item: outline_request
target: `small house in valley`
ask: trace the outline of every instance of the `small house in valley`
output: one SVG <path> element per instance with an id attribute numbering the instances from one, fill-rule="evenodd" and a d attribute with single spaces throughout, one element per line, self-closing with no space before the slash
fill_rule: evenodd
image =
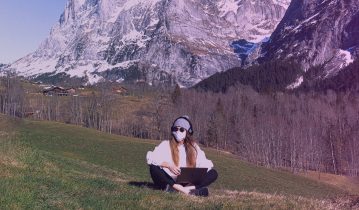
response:
<path id="1" fill-rule="evenodd" d="M 69 94 L 70 94 L 68 90 L 61 87 L 56 86 L 52 86 L 54 87 L 47 88 L 44 90 L 43 91 L 43 95 L 48 96 L 69 96 Z"/>

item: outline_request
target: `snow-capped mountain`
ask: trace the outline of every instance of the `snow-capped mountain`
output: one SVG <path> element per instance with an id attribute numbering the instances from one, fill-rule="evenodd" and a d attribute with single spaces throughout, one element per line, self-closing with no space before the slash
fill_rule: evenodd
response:
<path id="1" fill-rule="evenodd" d="M 321 0 L 313 1 L 293 0 L 290 5 L 283 19 L 273 33 L 269 41 L 262 50 L 262 54 L 266 60 L 277 58 L 292 58 L 298 61 L 307 70 L 313 66 L 323 66 L 324 70 L 318 78 L 327 78 L 335 75 L 344 67 L 351 63 L 355 57 L 358 57 L 359 49 L 359 0 Z"/>
<path id="2" fill-rule="evenodd" d="M 69 0 L 59 22 L 53 27 L 49 36 L 36 51 L 10 65 L 10 68 L 14 69 L 20 74 L 25 76 L 34 77 L 47 73 L 54 75 L 64 72 L 71 76 L 87 78 L 89 82 L 93 83 L 104 77 L 119 81 L 143 78 L 149 83 L 167 80 L 175 81 L 184 86 L 191 86 L 201 80 L 217 72 L 241 65 L 241 60 L 230 45 L 233 41 L 242 39 L 256 43 L 270 36 L 283 16 L 291 0 L 145 0 Z"/>

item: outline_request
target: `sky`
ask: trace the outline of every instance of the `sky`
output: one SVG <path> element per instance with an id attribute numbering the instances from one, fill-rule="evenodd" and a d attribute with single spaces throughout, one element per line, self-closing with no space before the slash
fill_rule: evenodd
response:
<path id="1" fill-rule="evenodd" d="M 52 26 L 56 24 L 64 10 L 67 0 L 0 0 L 0 63 L 10 63 L 36 50 L 40 44 L 49 34 Z"/>

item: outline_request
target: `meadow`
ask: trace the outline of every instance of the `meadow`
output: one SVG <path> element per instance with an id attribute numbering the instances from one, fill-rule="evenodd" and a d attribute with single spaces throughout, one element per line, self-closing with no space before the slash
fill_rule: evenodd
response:
<path id="1" fill-rule="evenodd" d="M 219 174 L 219 178 L 214 185 L 210 187 L 210 196 L 206 198 L 181 195 L 177 193 L 169 193 L 154 189 L 148 171 L 145 159 L 146 152 L 153 149 L 159 142 L 154 140 L 145 140 L 107 134 L 94 130 L 66 124 L 43 121 L 34 121 L 15 119 L 0 115 L 0 208 L 5 209 L 190 209 L 348 209 L 358 207 L 355 201 L 359 196 L 358 183 L 348 178 L 342 177 L 321 180 L 316 178 L 316 174 L 304 176 L 299 174 L 293 174 L 285 170 L 275 170 L 256 166 L 240 160 L 236 156 L 211 149 L 205 149 L 208 158 L 212 159 Z"/>

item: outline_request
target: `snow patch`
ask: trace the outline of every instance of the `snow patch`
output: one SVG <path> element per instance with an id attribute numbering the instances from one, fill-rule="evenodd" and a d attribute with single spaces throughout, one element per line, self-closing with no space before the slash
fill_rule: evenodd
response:
<path id="1" fill-rule="evenodd" d="M 273 0 L 273 3 L 281 6 L 286 9 L 288 8 L 290 1 L 291 0 Z"/>
<path id="2" fill-rule="evenodd" d="M 238 4 L 242 1 L 230 0 L 225 0 L 222 2 L 220 2 L 219 7 L 220 13 L 221 11 L 220 16 L 222 17 L 226 15 L 227 13 L 232 12 L 235 14 L 237 14 L 237 13 L 239 6 Z"/>
<path id="3" fill-rule="evenodd" d="M 142 3 L 144 1 L 140 0 L 133 0 L 129 1 L 125 1 L 127 2 L 123 5 L 122 10 L 128 10 L 137 5 Z M 152 0 L 152 1 L 150 0 L 146 0 L 146 3 L 150 3 L 154 1 Z"/>
<path id="4" fill-rule="evenodd" d="M 123 43 L 134 43 L 141 48 L 146 47 L 146 42 L 151 39 L 147 36 L 142 33 L 144 32 L 140 32 L 135 29 L 134 29 L 135 27 L 133 26 L 133 29 L 128 33 L 123 36 L 122 39 Z"/>
<path id="5" fill-rule="evenodd" d="M 302 84 L 304 80 L 303 76 L 302 76 L 298 78 L 297 79 L 294 83 L 293 83 L 287 86 L 286 89 L 294 89 L 298 87 Z"/>
<path id="6" fill-rule="evenodd" d="M 121 78 L 115 81 L 118 83 L 121 83 L 125 80 L 123 78 Z"/>
<path id="7" fill-rule="evenodd" d="M 31 57 L 26 57 L 24 58 L 19 60 L 13 64 L 12 64 L 11 68 L 13 68 L 17 70 L 23 70 L 20 75 L 27 76 L 39 75 L 41 74 L 48 73 L 54 70 L 57 64 L 57 59 L 53 59 L 43 60 L 41 59 L 31 60 Z"/>
<path id="8" fill-rule="evenodd" d="M 266 34 L 260 35 L 253 35 L 249 37 L 248 41 L 255 43 L 259 43 L 263 41 L 262 40 L 266 39 L 270 33 Z"/>
<path id="9" fill-rule="evenodd" d="M 147 7 L 151 7 L 161 0 L 145 0 L 147 1 L 139 0 L 127 0 L 124 4 L 119 7 L 115 9 L 116 10 L 110 13 L 113 14 L 109 20 L 109 22 L 115 22 L 120 13 L 126 11 L 130 10 L 134 7 L 137 6 L 142 7 L 140 6 Z"/>
<path id="10" fill-rule="evenodd" d="M 344 59 L 344 63 L 342 64 L 341 64 L 340 68 L 342 68 L 352 63 L 354 60 L 350 52 L 345 50 L 340 49 L 339 52 L 339 56 Z"/>
<path id="11" fill-rule="evenodd" d="M 295 31 L 295 32 L 299 30 L 298 29 L 302 27 L 303 25 L 307 23 L 320 14 L 321 13 L 315 13 L 317 14 L 313 15 L 305 20 L 303 21 L 292 30 Z M 313 21 L 309 24 L 316 23 L 316 21 L 315 21 Z"/>

